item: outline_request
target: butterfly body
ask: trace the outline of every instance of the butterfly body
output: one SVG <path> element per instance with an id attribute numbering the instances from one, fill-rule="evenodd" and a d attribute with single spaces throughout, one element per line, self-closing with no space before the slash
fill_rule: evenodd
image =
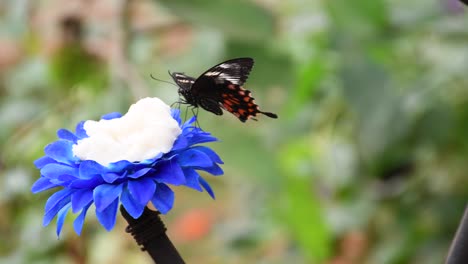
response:
<path id="1" fill-rule="evenodd" d="M 211 68 L 205 72 L 196 79 L 182 73 L 175 72 L 169 73 L 179 87 L 178 93 L 183 97 L 182 103 L 188 104 L 194 107 L 200 107 L 217 115 L 223 115 L 223 109 L 233 114 L 243 122 L 255 116 L 259 113 L 266 115 L 272 118 L 277 118 L 276 114 L 260 111 L 249 90 L 244 89 L 242 86 L 247 79 L 253 65 L 253 59 L 249 58 L 239 58 L 223 62 Z"/>

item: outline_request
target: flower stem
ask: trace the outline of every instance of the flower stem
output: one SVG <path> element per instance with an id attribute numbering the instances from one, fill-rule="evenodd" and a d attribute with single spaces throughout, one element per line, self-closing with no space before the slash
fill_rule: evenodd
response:
<path id="1" fill-rule="evenodd" d="M 453 240 L 446 260 L 446 264 L 459 264 L 468 263 L 468 205 L 465 210 L 464 216 L 462 217 L 461 222 L 459 226 L 455 236 Z"/>
<path id="2" fill-rule="evenodd" d="M 139 218 L 135 219 L 127 212 L 123 206 L 120 206 L 121 213 L 129 224 L 130 225 L 126 228 L 126 232 L 131 233 L 137 243 L 143 251 L 147 251 L 156 264 L 183 264 L 185 263 L 180 255 L 166 234 L 166 227 L 159 216 L 159 212 L 150 210 L 149 208 L 145 207 L 143 214 Z"/>

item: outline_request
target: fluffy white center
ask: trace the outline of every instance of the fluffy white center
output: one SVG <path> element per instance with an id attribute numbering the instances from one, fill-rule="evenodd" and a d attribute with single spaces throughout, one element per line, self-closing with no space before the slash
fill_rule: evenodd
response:
<path id="1" fill-rule="evenodd" d="M 73 154 L 83 160 L 93 160 L 105 166 L 110 163 L 122 160 L 127 160 L 132 162 L 141 161 L 151 158 L 162 152 L 166 153 L 170 151 L 176 138 L 181 134 L 181 130 L 178 125 L 177 121 L 172 118 L 169 106 L 158 98 L 144 98 L 131 106 L 126 114 L 120 118 L 109 120 L 103 120 L 97 121 L 89 120 L 84 123 L 84 128 L 89 137 L 78 141 L 73 147 Z"/>

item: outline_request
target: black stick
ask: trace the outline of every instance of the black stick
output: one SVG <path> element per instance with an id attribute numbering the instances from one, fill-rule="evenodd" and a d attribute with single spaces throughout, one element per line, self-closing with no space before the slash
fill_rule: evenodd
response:
<path id="1" fill-rule="evenodd" d="M 468 0 L 461 0 L 459 1 L 466 5 L 468 5 Z"/>
<path id="2" fill-rule="evenodd" d="M 180 255 L 166 234 L 166 227 L 159 216 L 159 212 L 150 210 L 146 206 L 143 213 L 137 220 L 130 216 L 123 206 L 120 206 L 120 210 L 123 216 L 130 225 L 126 228 L 126 232 L 131 233 L 134 238 L 143 251 L 147 251 L 156 264 L 183 264 L 185 263 Z"/>
<path id="3" fill-rule="evenodd" d="M 464 216 L 462 218 L 456 234 L 453 240 L 446 260 L 446 264 L 463 264 L 468 263 L 468 205 L 465 210 Z"/>

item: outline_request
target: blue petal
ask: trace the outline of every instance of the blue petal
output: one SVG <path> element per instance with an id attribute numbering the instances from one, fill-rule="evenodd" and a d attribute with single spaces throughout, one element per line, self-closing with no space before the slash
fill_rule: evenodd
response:
<path id="1" fill-rule="evenodd" d="M 44 150 L 47 156 L 59 162 L 68 164 L 73 163 L 71 162 L 77 159 L 73 156 L 72 149 L 73 142 L 68 141 L 64 140 L 58 140 L 46 146 Z"/>
<path id="2" fill-rule="evenodd" d="M 152 178 L 159 182 L 161 182 L 176 185 L 181 185 L 185 183 L 185 177 L 181 168 L 174 159 L 170 160 L 169 160 L 158 163 L 158 165 L 155 172 L 150 175 Z"/>
<path id="3" fill-rule="evenodd" d="M 65 189 L 54 194 L 47 200 L 46 205 L 45 214 L 43 220 L 43 226 L 47 226 L 59 211 L 65 206 L 70 203 L 71 196 L 69 195 L 72 193 L 70 189 Z"/>
<path id="4" fill-rule="evenodd" d="M 212 136 L 208 133 L 209 134 L 194 134 L 193 137 L 189 138 L 189 143 L 190 145 L 194 145 L 196 144 L 210 142 L 217 141 L 217 138 L 216 138 Z"/>
<path id="5" fill-rule="evenodd" d="M 89 137 L 88 136 L 84 128 L 84 125 L 85 121 L 82 121 L 77 124 L 75 133 L 77 137 L 81 139 L 85 138 Z"/>
<path id="6" fill-rule="evenodd" d="M 102 175 L 103 180 L 108 183 L 112 183 L 121 178 L 125 177 L 127 172 L 125 170 L 124 173 L 121 175 L 117 173 L 106 173 Z"/>
<path id="7" fill-rule="evenodd" d="M 174 151 L 186 148 L 188 147 L 188 141 L 185 137 L 181 136 L 179 136 L 174 143 L 171 151 Z"/>
<path id="8" fill-rule="evenodd" d="M 63 174 L 64 175 L 60 175 L 54 180 L 55 179 L 51 179 L 52 184 L 53 183 L 58 183 L 59 181 L 61 186 L 65 186 L 69 185 L 72 181 L 76 180 L 76 177 L 71 175 Z"/>
<path id="9" fill-rule="evenodd" d="M 203 152 L 195 149 L 189 149 L 179 154 L 177 160 L 180 166 L 185 167 L 191 167 L 195 166 L 204 167 L 211 167 L 213 163 L 213 162 L 210 157 Z"/>
<path id="10" fill-rule="evenodd" d="M 196 121 L 197 117 L 196 116 L 192 116 L 191 118 L 184 123 L 183 128 L 186 128 L 191 126 L 191 124 L 192 124 Z"/>
<path id="11" fill-rule="evenodd" d="M 96 176 L 94 175 L 101 175 L 101 174 L 106 172 L 107 170 L 108 169 L 97 162 L 92 160 L 85 160 L 80 163 L 79 168 L 79 175 L 81 179 L 90 179 L 94 177 Z"/>
<path id="12" fill-rule="evenodd" d="M 114 185 L 112 184 L 103 184 L 96 187 L 93 192 L 94 202 L 95 200 L 96 210 L 97 212 L 101 212 L 105 210 L 108 206 L 112 204 L 122 192 L 123 186 L 123 184 Z"/>
<path id="13" fill-rule="evenodd" d="M 210 157 L 212 161 L 217 163 L 220 164 L 224 164 L 224 163 L 221 159 L 217 154 L 217 153 L 210 148 L 205 146 L 196 146 L 191 149 L 195 149 L 204 153 Z"/>
<path id="14" fill-rule="evenodd" d="M 71 205 L 69 204 L 66 205 L 66 206 L 61 209 L 58 213 L 57 220 L 57 226 L 56 233 L 59 238 L 61 231 L 61 230 L 63 226 L 65 219 L 66 216 Z"/>
<path id="15" fill-rule="evenodd" d="M 218 176 L 223 174 L 224 173 L 220 166 L 215 163 L 212 163 L 214 164 L 210 167 L 194 167 L 194 169 L 201 170 L 205 171 L 215 176 Z"/>
<path id="16" fill-rule="evenodd" d="M 143 212 L 146 205 L 147 204 L 141 204 L 131 196 L 128 189 L 124 190 L 120 198 L 120 200 L 122 204 L 128 213 L 135 219 L 139 217 L 140 217 Z"/>
<path id="17" fill-rule="evenodd" d="M 61 181 L 63 180 L 54 179 L 50 179 L 50 181 L 51 183 L 56 185 L 58 186 L 67 187 L 67 184 L 63 184 L 65 183 Z"/>
<path id="18" fill-rule="evenodd" d="M 91 202 L 93 201 L 93 191 L 90 189 L 81 189 L 83 190 L 79 190 L 72 194 L 71 198 L 72 210 L 73 213 L 76 213 L 81 210 L 87 205 Z"/>
<path id="19" fill-rule="evenodd" d="M 207 181 L 201 177 L 199 177 L 199 181 L 200 183 L 203 187 L 214 200 L 215 198 L 215 196 L 213 191 Z"/>
<path id="20" fill-rule="evenodd" d="M 96 215 L 100 223 L 104 226 L 107 231 L 109 231 L 114 227 L 116 220 L 116 216 L 118 208 L 119 200 L 115 199 L 105 210 L 101 211 L 96 210 Z"/>
<path id="21" fill-rule="evenodd" d="M 109 113 L 102 116 L 101 119 L 108 120 L 114 119 L 122 117 L 122 114 L 118 112 L 112 112 L 114 113 Z"/>
<path id="22" fill-rule="evenodd" d="M 52 188 L 59 186 L 57 184 L 51 183 L 49 179 L 41 176 L 33 185 L 31 189 L 32 194 L 33 193 L 37 193 Z"/>
<path id="23" fill-rule="evenodd" d="M 76 179 L 77 173 L 77 169 L 73 167 L 63 164 L 56 163 L 52 163 L 43 167 L 40 171 L 43 176 L 50 179 L 56 179 L 63 175 L 70 175 L 75 177 Z"/>
<path id="24" fill-rule="evenodd" d="M 34 161 L 34 166 L 35 164 L 36 168 L 41 169 L 46 165 L 52 163 L 56 163 L 56 161 L 50 157 L 44 156 Z"/>
<path id="25" fill-rule="evenodd" d="M 180 117 L 180 110 L 178 109 L 171 109 L 171 114 L 173 118 L 174 119 L 178 122 L 179 126 L 182 124 L 182 121 Z"/>
<path id="26" fill-rule="evenodd" d="M 85 188 L 94 188 L 99 185 L 103 183 L 104 183 L 104 181 L 100 176 L 96 176 L 96 177 L 89 179 L 78 179 L 71 182 L 67 187 L 72 188 L 82 189 Z"/>
<path id="27" fill-rule="evenodd" d="M 158 210 L 160 213 L 165 214 L 171 210 L 174 202 L 174 197 L 175 199 L 174 192 L 166 185 L 158 182 L 157 186 L 156 191 L 154 195 L 151 200 L 153 204 Z"/>
<path id="28" fill-rule="evenodd" d="M 186 178 L 186 182 L 185 185 L 196 190 L 201 191 L 199 192 L 203 191 L 202 187 L 200 186 L 198 178 L 201 176 L 193 169 L 191 168 L 184 168 L 183 171 Z"/>
<path id="29" fill-rule="evenodd" d="M 63 189 L 61 190 L 60 190 L 51 195 L 46 202 L 45 207 L 45 211 L 46 213 L 50 211 L 58 205 L 62 200 L 66 200 L 67 202 L 67 204 L 70 200 L 71 194 L 76 190 L 67 189 Z"/>
<path id="30" fill-rule="evenodd" d="M 129 174 L 128 177 L 131 178 L 136 179 L 147 174 L 150 171 L 155 171 L 151 168 L 144 168 L 139 170 L 138 170 L 133 173 Z"/>
<path id="31" fill-rule="evenodd" d="M 79 235 L 81 235 L 81 233 L 84 222 L 86 215 L 87 212 L 92 203 L 90 203 L 84 207 L 79 215 L 75 220 L 73 223 L 73 225 L 75 232 Z"/>
<path id="32" fill-rule="evenodd" d="M 57 136 L 61 139 L 67 140 L 72 142 L 75 143 L 76 143 L 78 139 L 77 136 L 70 131 L 65 129 L 61 129 L 57 131 Z"/>
<path id="33" fill-rule="evenodd" d="M 122 160 L 120 161 L 116 161 L 118 162 L 111 163 L 107 166 L 110 171 L 119 173 L 120 172 L 127 169 L 128 168 L 134 165 L 133 163 L 126 160 Z"/>
<path id="34" fill-rule="evenodd" d="M 151 158 L 140 161 L 138 163 L 134 163 L 134 166 L 137 168 L 143 168 L 147 167 L 146 165 L 153 163 L 158 160 L 163 156 L 164 156 L 164 153 L 160 152 L 155 156 Z"/>
<path id="35" fill-rule="evenodd" d="M 128 181 L 128 189 L 130 193 L 140 204 L 145 205 L 150 201 L 153 196 L 156 189 L 156 185 L 154 181 L 148 178 L 143 178 L 136 181 L 130 180 L 132 181 Z"/>

